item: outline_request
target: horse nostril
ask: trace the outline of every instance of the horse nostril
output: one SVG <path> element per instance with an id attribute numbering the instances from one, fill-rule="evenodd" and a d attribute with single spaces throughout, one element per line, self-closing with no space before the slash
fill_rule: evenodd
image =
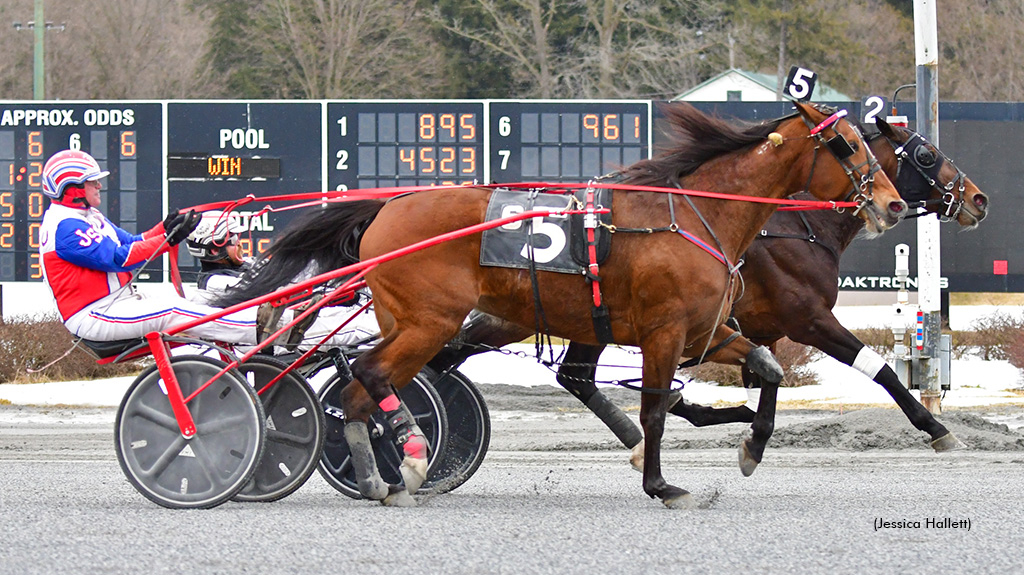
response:
<path id="1" fill-rule="evenodd" d="M 907 209 L 907 204 L 903 201 L 894 201 L 890 203 L 889 208 L 890 212 L 894 214 L 901 214 Z"/>
<path id="2" fill-rule="evenodd" d="M 982 193 L 977 193 L 979 194 L 974 195 L 972 201 L 978 208 L 983 209 L 987 209 L 988 199 L 986 195 Z"/>

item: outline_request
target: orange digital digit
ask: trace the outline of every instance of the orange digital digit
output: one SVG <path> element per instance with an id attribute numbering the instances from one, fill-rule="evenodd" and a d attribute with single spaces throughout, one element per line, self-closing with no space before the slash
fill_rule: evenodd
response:
<path id="1" fill-rule="evenodd" d="M 11 201 L 12 192 L 4 192 L 0 194 L 0 210 L 2 210 L 0 217 L 13 217 L 14 213 L 14 205 Z"/>
<path id="2" fill-rule="evenodd" d="M 421 165 L 421 174 L 430 174 L 435 172 L 436 168 L 435 149 L 432 147 L 425 147 L 421 148 L 420 147 L 419 158 Z"/>
<path id="3" fill-rule="evenodd" d="M 419 130 L 420 140 L 428 141 L 434 139 L 436 134 L 435 123 L 435 116 L 431 114 L 421 114 L 419 118 Z"/>
<path id="4" fill-rule="evenodd" d="M 475 140 L 475 114 L 462 114 L 459 121 L 462 132 L 461 135 L 461 139 L 471 141 Z"/>
<path id="5" fill-rule="evenodd" d="M 441 129 L 447 131 L 450 138 L 454 140 L 456 136 L 456 118 L 454 114 L 443 114 L 439 116 L 439 124 Z"/>
<path id="6" fill-rule="evenodd" d="M 41 188 L 41 182 L 40 178 L 43 167 L 43 162 L 29 162 L 29 167 L 33 170 L 28 175 L 28 186 L 34 188 Z"/>
<path id="7" fill-rule="evenodd" d="M 9 182 L 7 183 L 11 186 L 13 186 L 15 182 L 15 176 L 14 163 L 12 162 L 9 167 L 9 172 L 8 176 Z"/>
<path id="8" fill-rule="evenodd" d="M 39 131 L 31 131 L 27 133 L 28 139 L 28 153 L 29 157 L 43 157 L 43 144 L 41 140 L 42 133 Z"/>
<path id="9" fill-rule="evenodd" d="M 475 149 L 471 147 L 465 147 L 461 149 L 462 155 L 460 162 L 462 165 L 461 173 L 466 174 L 472 174 L 476 173 L 476 168 Z"/>
<path id="10" fill-rule="evenodd" d="M 34 222 L 29 224 L 28 228 L 29 242 L 30 247 L 36 249 L 40 248 L 39 235 L 39 231 L 41 226 L 41 222 Z"/>
<path id="11" fill-rule="evenodd" d="M 262 254 L 268 250 L 271 244 L 271 239 L 267 238 L 257 240 L 257 249 L 259 254 Z"/>
<path id="12" fill-rule="evenodd" d="M 122 131 L 120 137 L 120 156 L 127 158 L 134 157 L 136 154 L 136 131 Z"/>
<path id="13" fill-rule="evenodd" d="M 238 247 L 238 251 L 240 255 L 244 258 L 248 258 L 252 257 L 252 243 L 250 239 L 243 239 L 245 238 L 239 240 Z"/>
<path id="14" fill-rule="evenodd" d="M 456 160 L 456 152 L 455 148 L 449 147 L 445 147 L 440 149 L 441 156 L 440 161 L 440 172 L 444 174 L 451 174 L 455 173 L 454 165 Z"/>
<path id="15" fill-rule="evenodd" d="M 13 239 L 14 235 L 14 224 L 9 222 L 0 224 L 0 248 L 6 249 L 10 249 L 14 247 Z"/>
<path id="16" fill-rule="evenodd" d="M 634 120 L 633 124 L 634 124 L 633 130 L 635 139 L 639 140 L 640 136 L 640 118 L 638 114 L 632 119 Z"/>
<path id="17" fill-rule="evenodd" d="M 415 173 L 416 165 L 416 157 L 414 148 L 399 148 L 399 161 L 407 165 L 408 167 L 409 173 Z"/>
<path id="18" fill-rule="evenodd" d="M 619 135 L 618 114 L 606 114 L 603 120 L 604 128 L 603 132 L 605 140 L 610 141 L 619 141 Z"/>
<path id="19" fill-rule="evenodd" d="M 29 279 L 42 279 L 42 274 L 41 267 L 39 261 L 40 256 L 37 252 L 32 254 L 29 254 L 30 258 L 29 269 L 31 272 Z"/>
<path id="20" fill-rule="evenodd" d="M 31 192 L 28 196 L 28 216 L 31 218 L 42 218 L 44 213 L 44 204 L 43 195 L 38 192 Z"/>
<path id="21" fill-rule="evenodd" d="M 594 139 L 596 140 L 600 139 L 599 119 L 596 114 L 587 114 L 583 116 L 583 126 L 585 130 L 589 130 L 592 134 Z"/>

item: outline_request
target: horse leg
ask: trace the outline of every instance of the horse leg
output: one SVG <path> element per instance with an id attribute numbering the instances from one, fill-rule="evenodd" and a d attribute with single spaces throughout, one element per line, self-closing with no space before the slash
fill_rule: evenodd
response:
<path id="1" fill-rule="evenodd" d="M 660 391 L 667 391 L 676 367 L 678 358 L 682 351 L 682 334 L 673 329 L 663 329 L 644 340 L 641 345 L 643 356 L 642 380 L 644 388 L 654 390 L 642 393 L 640 418 L 646 440 L 644 444 L 643 489 L 651 497 L 659 497 L 668 508 L 693 508 L 696 503 L 691 495 L 685 490 L 671 485 L 666 482 L 661 471 L 660 450 L 667 410 L 670 399 L 668 394 Z"/>
<path id="2" fill-rule="evenodd" d="M 644 439 L 640 430 L 621 409 L 609 400 L 596 386 L 596 364 L 605 346 L 593 346 L 570 342 L 563 361 L 558 371 L 556 378 L 559 384 L 585 405 L 604 422 L 625 447 L 632 449 Z"/>
<path id="3" fill-rule="evenodd" d="M 670 408 L 671 413 L 683 417 L 692 424 L 698 427 L 728 423 L 741 422 L 748 423 L 752 422 L 757 405 L 756 396 L 748 390 L 748 403 L 742 406 L 725 408 L 713 408 L 687 402 L 683 399 Z M 705 361 L 734 365 L 737 364 L 746 365 L 747 358 L 752 352 L 754 348 L 753 344 L 740 338 L 707 357 Z M 732 328 L 723 324 L 717 328 L 710 345 L 713 348 L 723 342 L 736 331 Z"/>
<path id="4" fill-rule="evenodd" d="M 839 323 L 830 311 L 820 314 L 805 325 L 806 329 L 788 336 L 799 343 L 814 346 L 839 361 L 861 372 L 883 387 L 894 400 L 915 428 L 929 434 L 932 448 L 938 452 L 954 450 L 965 446 L 947 428 L 937 421 L 934 417 L 904 386 L 892 369 L 881 356 L 865 345 Z"/>
<path id="5" fill-rule="evenodd" d="M 761 388 L 751 428 L 752 432 L 751 437 L 741 442 L 739 449 L 739 467 L 744 476 L 750 476 L 762 459 L 765 448 L 774 428 L 778 387 L 783 377 L 783 372 L 768 348 L 761 346 L 752 349 L 743 366 L 745 386 L 747 380 L 751 379 L 751 385 L 747 388 Z"/>
<path id="6" fill-rule="evenodd" d="M 354 379 L 360 386 L 347 385 L 341 398 L 346 416 L 345 435 L 349 445 L 360 491 L 363 496 L 391 506 L 410 506 L 416 503 L 410 496 L 425 482 L 427 469 L 427 442 L 425 436 L 406 407 L 397 396 L 391 382 L 407 383 L 417 373 L 420 360 L 424 363 L 444 343 L 428 343 L 424 333 L 395 328 L 376 347 L 360 356 L 352 365 Z M 404 484 L 397 486 L 388 485 L 380 478 L 368 439 L 364 440 L 365 427 L 370 414 L 377 406 L 381 409 L 395 434 L 397 443 L 404 455 L 400 470 Z M 410 349 L 430 350 L 429 354 L 403 354 Z"/>

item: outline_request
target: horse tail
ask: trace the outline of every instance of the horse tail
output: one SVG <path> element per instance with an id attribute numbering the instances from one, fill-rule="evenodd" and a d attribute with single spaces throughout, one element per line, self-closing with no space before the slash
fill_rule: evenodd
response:
<path id="1" fill-rule="evenodd" d="M 216 306 L 225 307 L 253 299 L 267 294 L 294 281 L 301 275 L 315 275 L 359 262 L 359 242 L 362 234 L 383 207 L 384 200 L 358 200 L 328 204 L 326 208 L 313 210 L 293 221 L 262 255 L 246 271 L 239 282 L 213 301 Z"/>

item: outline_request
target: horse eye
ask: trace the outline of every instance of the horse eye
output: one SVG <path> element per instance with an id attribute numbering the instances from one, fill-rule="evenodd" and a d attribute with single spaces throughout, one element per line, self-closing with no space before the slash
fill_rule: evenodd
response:
<path id="1" fill-rule="evenodd" d="M 850 142 L 850 145 L 853 151 L 856 152 L 859 150 L 859 142 L 855 140 Z"/>

